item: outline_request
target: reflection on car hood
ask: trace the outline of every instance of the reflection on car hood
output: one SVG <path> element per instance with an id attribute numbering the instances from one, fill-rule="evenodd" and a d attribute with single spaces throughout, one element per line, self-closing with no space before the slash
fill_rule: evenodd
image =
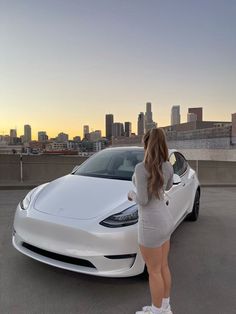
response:
<path id="1" fill-rule="evenodd" d="M 113 209 L 120 208 L 125 209 L 125 205 L 130 206 L 132 203 L 127 200 L 127 194 L 129 190 L 133 188 L 132 181 L 99 178 L 76 175 L 67 175 L 51 182 L 42 189 L 36 198 L 33 206 L 37 210 L 49 214 L 63 217 L 79 219 L 90 219 L 108 214 L 110 214 Z"/>

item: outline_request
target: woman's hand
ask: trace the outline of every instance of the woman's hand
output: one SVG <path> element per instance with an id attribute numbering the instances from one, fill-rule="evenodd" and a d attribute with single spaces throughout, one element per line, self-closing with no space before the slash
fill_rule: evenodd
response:
<path id="1" fill-rule="evenodd" d="M 128 199 L 129 201 L 133 201 L 133 192 L 135 191 L 129 191 L 128 194 Z"/>

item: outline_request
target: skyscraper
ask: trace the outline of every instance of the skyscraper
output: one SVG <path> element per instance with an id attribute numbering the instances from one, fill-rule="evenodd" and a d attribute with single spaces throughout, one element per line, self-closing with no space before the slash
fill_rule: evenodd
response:
<path id="1" fill-rule="evenodd" d="M 147 102 L 146 104 L 145 121 L 145 131 L 146 133 L 149 129 L 157 127 L 157 123 L 154 122 L 152 118 L 151 102 Z"/>
<path id="2" fill-rule="evenodd" d="M 106 134 L 106 138 L 110 140 L 112 136 L 112 131 L 113 127 L 112 126 L 114 121 L 114 117 L 113 114 L 106 114 L 105 118 L 106 130 L 105 129 Z"/>
<path id="3" fill-rule="evenodd" d="M 85 134 L 89 134 L 89 125 L 84 125 L 83 128 L 83 138 L 86 138 L 87 135 Z"/>
<path id="4" fill-rule="evenodd" d="M 124 132 L 126 137 L 130 137 L 131 135 L 131 122 L 125 122 L 124 125 L 125 125 L 125 129 Z"/>
<path id="5" fill-rule="evenodd" d="M 11 129 L 10 132 L 10 144 L 16 144 L 17 142 L 17 130 L 15 129 Z"/>
<path id="6" fill-rule="evenodd" d="M 137 130 L 138 135 L 144 135 L 145 125 L 145 120 L 144 113 L 142 112 L 140 112 L 139 116 L 138 114 Z"/>
<path id="7" fill-rule="evenodd" d="M 112 136 L 114 137 L 123 136 L 124 134 L 124 128 L 123 123 L 117 122 L 116 122 L 112 124 Z"/>
<path id="8" fill-rule="evenodd" d="M 171 125 L 181 124 L 180 123 L 180 106 L 178 105 L 174 105 L 173 107 L 172 105 L 171 114 Z"/>
<path id="9" fill-rule="evenodd" d="M 24 125 L 24 142 L 28 143 L 30 142 L 32 138 L 31 137 L 31 126 L 29 125 Z"/>
<path id="10" fill-rule="evenodd" d="M 193 108 L 188 108 L 188 113 L 192 113 L 196 114 L 197 118 L 197 121 L 203 121 L 203 108 L 201 107 L 197 107 Z"/>

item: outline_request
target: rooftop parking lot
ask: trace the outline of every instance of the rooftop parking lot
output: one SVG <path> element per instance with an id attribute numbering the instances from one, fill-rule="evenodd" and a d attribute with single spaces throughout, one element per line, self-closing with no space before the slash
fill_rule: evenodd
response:
<path id="1" fill-rule="evenodd" d="M 16 205 L 28 191 L 24 190 L 0 190 L 0 313 L 9 314 L 39 314 L 43 313 L 60 314 L 133 314 L 144 305 L 150 304 L 150 297 L 147 278 L 143 276 L 117 279 L 90 276 L 64 270 L 47 265 L 26 257 L 14 249 L 11 243 L 12 224 Z M 176 229 L 171 238 L 171 249 L 169 259 L 172 276 L 172 283 L 171 302 L 174 314 L 236 314 L 236 301 L 235 297 L 236 285 L 236 273 L 235 269 L 236 261 L 235 227 L 236 223 L 236 187 L 204 187 L 202 191 L 200 214 L 198 222 L 184 222 Z"/>

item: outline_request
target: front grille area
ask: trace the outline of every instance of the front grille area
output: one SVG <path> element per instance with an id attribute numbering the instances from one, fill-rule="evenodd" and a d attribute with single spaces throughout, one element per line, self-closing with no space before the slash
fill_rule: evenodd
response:
<path id="1" fill-rule="evenodd" d="M 91 268 L 96 268 L 91 262 L 86 260 L 68 256 L 63 255 L 56 253 L 51 252 L 34 246 L 25 242 L 23 242 L 22 245 L 24 247 L 31 251 L 46 257 L 59 261 L 63 262 L 80 266 L 83 266 Z"/>

